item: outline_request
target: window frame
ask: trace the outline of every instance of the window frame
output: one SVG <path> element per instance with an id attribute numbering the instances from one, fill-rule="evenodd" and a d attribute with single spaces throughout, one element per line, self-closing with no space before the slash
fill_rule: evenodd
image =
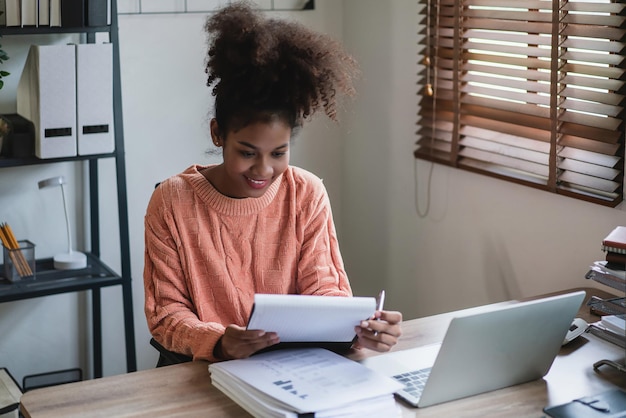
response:
<path id="1" fill-rule="evenodd" d="M 434 162 L 614 208 L 623 201 L 624 177 L 626 70 L 626 0 L 613 0 L 610 4 L 597 0 L 468 0 L 419 0 L 418 9 L 423 17 L 423 36 L 420 40 L 422 98 L 420 104 L 415 158 Z"/>

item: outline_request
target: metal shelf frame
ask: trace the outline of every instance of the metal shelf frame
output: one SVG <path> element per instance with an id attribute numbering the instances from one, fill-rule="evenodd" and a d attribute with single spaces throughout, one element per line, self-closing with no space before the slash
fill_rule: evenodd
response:
<path id="1" fill-rule="evenodd" d="M 128 212 L 122 110 L 119 42 L 116 0 L 110 0 L 111 22 L 110 26 L 69 28 L 59 27 L 1 27 L 2 36 L 38 34 L 75 33 L 85 35 L 86 43 L 94 43 L 97 33 L 104 32 L 109 34 L 109 39 L 113 47 L 113 88 L 115 151 L 110 154 L 93 155 L 52 159 L 22 158 L 0 158 L 0 168 L 13 167 L 73 161 L 88 163 L 90 216 L 91 249 L 88 255 L 88 268 L 75 270 L 55 270 L 51 259 L 36 260 L 35 279 L 15 282 L 0 281 L 0 303 L 71 292 L 90 291 L 92 299 L 92 310 L 94 378 L 103 377 L 102 350 L 102 319 L 101 288 L 118 285 L 122 287 L 123 316 L 124 320 L 127 372 L 137 371 L 131 275 Z M 119 229 L 121 270 L 119 274 L 115 272 L 100 260 L 100 205 L 98 191 L 98 161 L 102 158 L 115 158 Z"/>

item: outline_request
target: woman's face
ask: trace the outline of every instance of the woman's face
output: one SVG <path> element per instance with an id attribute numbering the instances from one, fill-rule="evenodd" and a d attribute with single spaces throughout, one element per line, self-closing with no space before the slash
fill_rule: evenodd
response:
<path id="1" fill-rule="evenodd" d="M 214 143 L 223 148 L 223 164 L 216 167 L 217 173 L 212 182 L 214 187 L 224 195 L 235 198 L 260 197 L 265 193 L 270 185 L 287 169 L 289 162 L 289 150 L 291 135 L 291 128 L 280 120 L 253 123 L 235 132 L 228 132 L 226 138 L 219 137 L 216 120 L 211 120 L 211 132 Z"/>

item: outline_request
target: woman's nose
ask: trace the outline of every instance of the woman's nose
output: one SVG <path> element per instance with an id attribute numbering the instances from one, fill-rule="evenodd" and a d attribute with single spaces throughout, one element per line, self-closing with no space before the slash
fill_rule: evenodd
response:
<path id="1" fill-rule="evenodd" d="M 254 174 L 259 176 L 265 178 L 268 176 L 271 176 L 272 171 L 272 167 L 268 158 L 264 157 L 260 157 L 257 161 L 255 165 L 253 170 Z"/>

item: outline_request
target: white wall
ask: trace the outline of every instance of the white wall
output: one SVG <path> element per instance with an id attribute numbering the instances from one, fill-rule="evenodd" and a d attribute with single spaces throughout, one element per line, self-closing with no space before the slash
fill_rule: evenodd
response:
<path id="1" fill-rule="evenodd" d="M 292 162 L 323 176 L 331 198 L 345 262 L 356 295 L 374 295 L 382 286 L 388 290 L 388 308 L 402 310 L 406 318 L 589 284 L 583 277 L 590 262 L 603 257 L 598 243 L 615 225 L 626 224 L 623 208 L 611 209 L 440 166 L 434 166 L 429 216 L 420 219 L 415 212 L 415 185 L 419 185 L 419 205 L 425 209 L 429 164 L 413 160 L 417 114 L 416 2 L 401 0 L 317 0 L 315 11 L 274 13 L 294 18 L 342 39 L 360 63 L 363 74 L 356 99 L 346 107 L 339 125 L 318 117 L 303 131 L 292 152 Z M 212 98 L 205 86 L 203 14 L 120 16 L 120 30 L 124 120 L 137 356 L 139 369 L 154 368 L 158 354 L 150 345 L 143 312 L 143 215 L 154 184 L 194 163 L 208 163 L 217 160 L 204 154 L 210 143 L 206 124 Z M 90 372 L 89 357 L 84 354 L 89 338 L 89 298 L 84 295 L 64 295 L 0 304 L 0 366 L 7 366 L 19 380 L 22 375 L 79 366 Z M 52 166 L 0 169 L 0 222 L 8 222 L 20 237 L 36 242 L 38 257 L 50 256 L 63 249 L 62 207 L 52 200 L 60 196 L 36 188 L 37 180 L 62 173 L 77 184 L 76 190 L 69 190 L 80 233 L 84 222 L 80 175 L 81 165 L 59 164 Z M 121 290 L 113 288 L 103 291 L 105 356 L 105 376 L 125 372 Z M 103 212 L 103 259 L 114 268 L 120 269 L 116 230 L 115 189 L 112 161 L 102 162 L 102 201 L 114 203 Z M 0 94 L 0 112 L 14 113 L 15 87 L 25 54 L 21 52 L 29 42 L 50 42 L 50 38 L 26 37 L 4 37 L 1 43 L 11 56 L 9 70 L 13 72 Z"/>
<path id="2" fill-rule="evenodd" d="M 418 96 L 415 35 L 418 31 L 415 1 L 345 0 L 344 41 L 363 64 L 364 76 L 358 100 L 345 137 L 342 207 L 342 246 L 353 286 L 364 293 L 372 294 L 383 285 L 388 289 L 388 307 L 399 309 L 409 318 L 513 298 L 530 296 L 563 289 L 595 285 L 584 278 L 590 262 L 605 258 L 599 246 L 602 239 L 614 226 L 626 224 L 625 206 L 613 209 L 438 165 L 433 167 L 429 215 L 421 219 L 416 212 L 416 189 L 421 212 L 428 206 L 428 174 L 431 163 L 414 161 L 412 154 L 415 146 Z"/>

